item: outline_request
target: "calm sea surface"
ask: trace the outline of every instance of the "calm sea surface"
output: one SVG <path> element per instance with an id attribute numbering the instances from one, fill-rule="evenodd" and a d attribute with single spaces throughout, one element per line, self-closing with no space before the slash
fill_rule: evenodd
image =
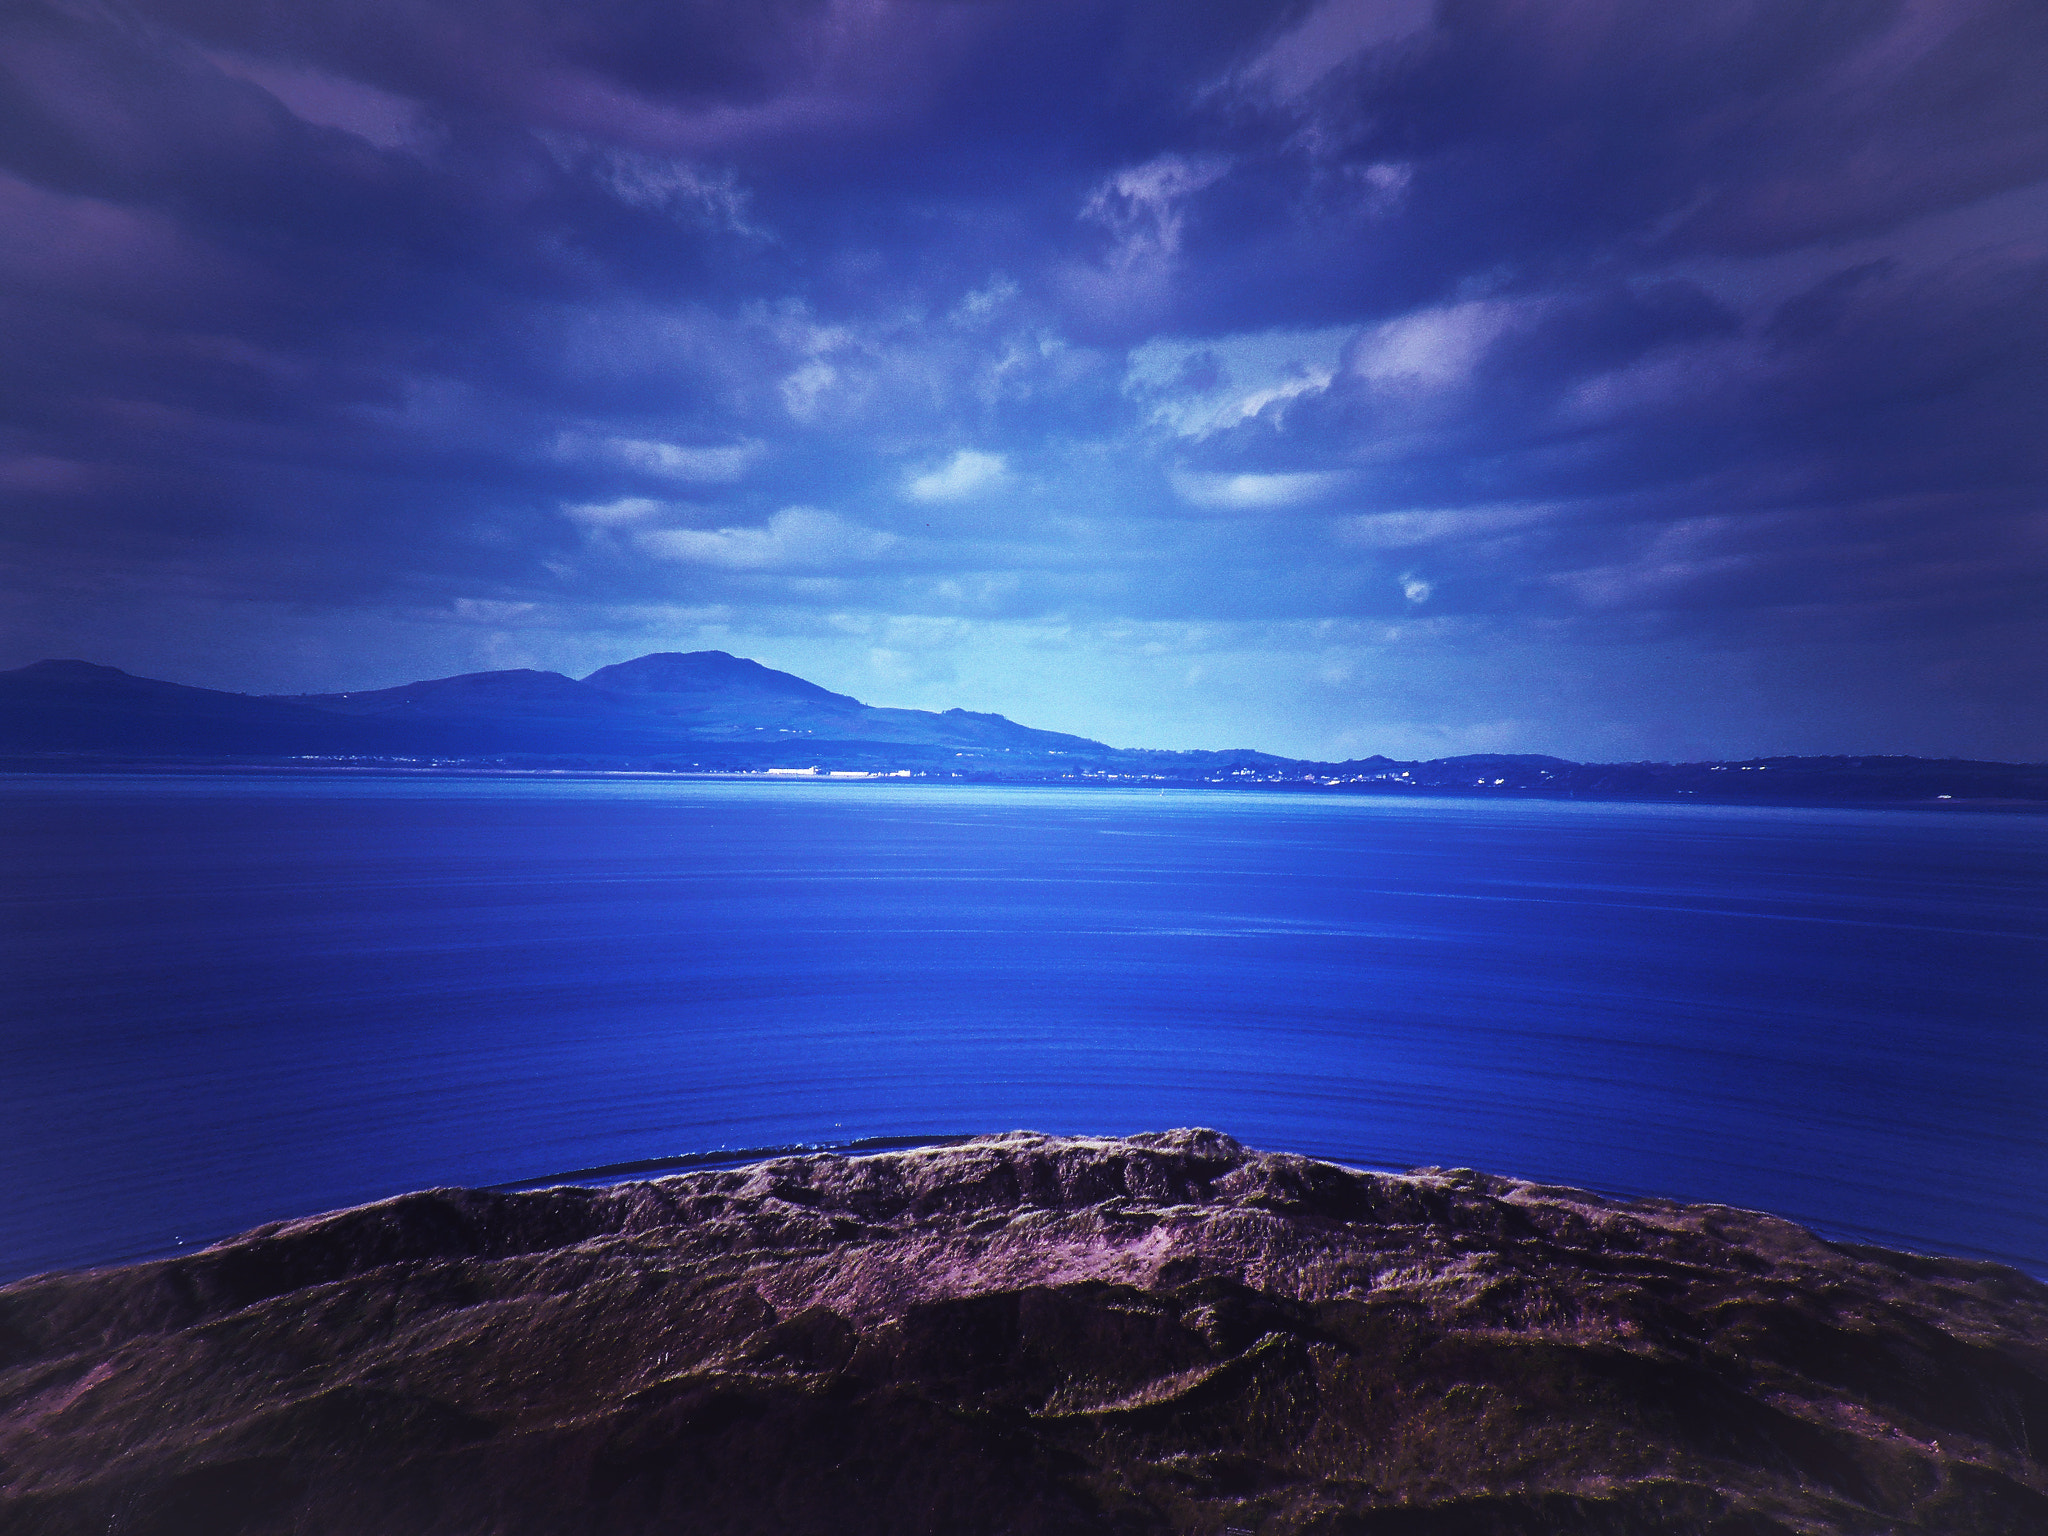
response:
<path id="1" fill-rule="evenodd" d="M 1386 1168 L 1431 1163 L 1774 1210 L 1836 1235 L 2005 1260 L 2048 1274 L 2048 817 L 1996 814 L 1393 800 L 1245 793 L 731 782 L 1 778 L 0 1278 L 192 1246 L 254 1224 L 437 1184 L 489 1184 L 702 1149 L 1018 1128 L 1115 1133 L 1205 1123 L 1260 1145 Z"/>

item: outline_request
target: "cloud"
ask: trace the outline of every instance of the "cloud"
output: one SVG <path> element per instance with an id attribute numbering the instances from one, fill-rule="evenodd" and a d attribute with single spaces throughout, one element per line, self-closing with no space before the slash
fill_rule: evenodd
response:
<path id="1" fill-rule="evenodd" d="M 460 619 L 493 626 L 513 625 L 529 620 L 537 614 L 539 605 L 529 602 L 508 602 L 484 599 L 457 598 L 452 605 L 453 612 Z"/>
<path id="2" fill-rule="evenodd" d="M 1020 296 L 1021 288 L 1014 280 L 999 273 L 992 276 L 984 287 L 969 292 L 961 299 L 954 312 L 954 318 L 964 324 L 986 323 Z"/>
<path id="3" fill-rule="evenodd" d="M 1088 193 L 1080 208 L 1080 222 L 1104 233 L 1107 242 L 1090 262 L 1076 262 L 1064 276 L 1073 298 L 1106 321 L 1150 318 L 1171 303 L 1190 200 L 1221 179 L 1230 170 L 1229 160 L 1218 156 L 1170 154 L 1108 175 Z"/>
<path id="4" fill-rule="evenodd" d="M 1202 473 L 1175 469 L 1168 474 L 1175 491 L 1190 504 L 1207 509 L 1233 511 L 1262 511 L 1284 509 L 1325 499 L 1345 485 L 1350 477 L 1341 472 L 1245 473 L 1228 474 Z"/>
<path id="5" fill-rule="evenodd" d="M 1172 257 L 1179 249 L 1187 199 L 1213 184 L 1229 170 L 1228 161 L 1219 157 L 1170 155 L 1111 174 L 1089 194 L 1082 208 L 1081 217 L 1108 229 L 1116 239 L 1108 261 L 1117 268 Z"/>
<path id="6" fill-rule="evenodd" d="M 558 451 L 566 458 L 612 464 L 684 484 L 722 484 L 740 480 L 767 455 L 767 445 L 759 440 L 710 445 L 685 445 L 658 440 L 620 437 L 595 439 L 568 432 L 558 441 Z"/>
<path id="7" fill-rule="evenodd" d="M 530 632 L 601 650 L 607 614 L 656 611 L 686 585 L 742 633 L 1000 620 L 1044 637 L 1092 626 L 1362 626 L 1347 688 L 1396 672 L 1470 680 L 1474 719 L 1525 718 L 1517 672 L 1570 681 L 1564 729 L 1610 697 L 1654 714 L 1652 645 L 1678 691 L 1724 667 L 1833 699 L 1842 656 L 1887 657 L 1892 681 L 1855 695 L 1872 743 L 1942 720 L 1964 742 L 2019 740 L 2010 703 L 2039 684 L 2048 381 L 2048 133 L 2034 83 L 2048 74 L 2048 12 L 2029 0 L 1884 5 L 1566 1 L 1128 0 L 916 6 L 794 0 L 735 6 L 368 0 L 343 8 L 230 0 L 137 0 L 121 9 L 23 0 L 0 12 L 0 565 L 16 659 L 75 652 L 163 617 L 162 655 L 194 658 L 253 613 L 310 615 L 292 656 L 378 656 L 459 601 L 534 605 Z M 1157 675 L 1226 733 L 1282 662 L 1245 662 Z M 1386 706 L 1403 731 L 1457 691 L 1439 687 Z M 1727 714 L 1797 710 L 1729 684 Z M 910 503 L 931 508 L 913 546 L 888 531 Z M 1600 740 L 1629 740 L 1618 702 Z"/>
<path id="8" fill-rule="evenodd" d="M 1461 543 L 1508 534 L 1542 522 L 1556 510 L 1539 505 L 1512 505 L 1495 507 L 1407 510 L 1359 514 L 1341 520 L 1336 531 L 1341 542 L 1365 549 L 1405 549 L 1455 542 Z"/>
<path id="9" fill-rule="evenodd" d="M 1148 407 L 1150 419 L 1183 436 L 1197 438 L 1237 425 L 1279 403 L 1326 389 L 1339 370 L 1355 328 L 1346 326 L 1314 331 L 1278 331 L 1203 338 L 1200 342 L 1170 337 L 1154 337 L 1129 351 L 1123 385 L 1124 394 Z"/>
<path id="10" fill-rule="evenodd" d="M 763 528 L 734 527 L 716 530 L 668 529 L 650 530 L 637 536 L 638 546 L 665 559 L 737 570 L 806 569 L 864 563 L 881 557 L 902 542 L 893 534 L 852 523 L 828 511 L 799 506 L 776 511 Z"/>
<path id="11" fill-rule="evenodd" d="M 1441 390 L 1466 382 L 1488 349 L 1516 319 L 1517 307 L 1507 303 L 1474 301 L 1447 307 L 1428 308 L 1384 323 L 1360 334 L 1346 351 L 1345 366 L 1350 373 L 1380 386 L 1409 385 Z"/>
<path id="12" fill-rule="evenodd" d="M 422 102 L 328 72 L 257 60 L 226 51 L 208 51 L 207 56 L 224 74 L 259 85 L 304 122 L 345 130 L 382 149 L 414 149 L 424 147 L 432 135 Z"/>
<path id="13" fill-rule="evenodd" d="M 643 497 L 626 497 L 604 503 L 564 504 L 562 511 L 573 520 L 594 527 L 609 528 L 633 525 L 664 514 L 670 509 L 665 502 Z"/>
<path id="14" fill-rule="evenodd" d="M 1413 36 L 1430 25 L 1435 0 L 1324 0 L 1301 23 L 1274 42 L 1244 69 L 1238 79 L 1245 84 L 1264 88 L 1283 98 L 1299 98 L 1335 70 L 1366 49 Z"/>
<path id="15" fill-rule="evenodd" d="M 1002 455 L 962 449 L 937 468 L 910 476 L 905 483 L 905 494 L 916 501 L 947 502 L 967 499 L 987 492 L 1003 483 L 1007 475 L 1006 460 Z"/>
<path id="16" fill-rule="evenodd" d="M 750 218 L 751 197 L 730 168 L 714 170 L 689 160 L 594 142 L 578 134 L 542 130 L 536 135 L 563 169 L 586 174 L 621 202 L 632 207 L 661 213 L 682 222 L 758 239 L 769 238 Z"/>

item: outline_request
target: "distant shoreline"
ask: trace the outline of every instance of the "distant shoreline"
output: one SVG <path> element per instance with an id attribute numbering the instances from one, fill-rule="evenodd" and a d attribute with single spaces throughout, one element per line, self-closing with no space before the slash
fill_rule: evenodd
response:
<path id="1" fill-rule="evenodd" d="M 1223 791 L 1409 801 L 1548 801 L 1564 803 L 1765 806 L 1781 808 L 1902 809 L 2048 814 L 2048 798 L 1955 794 L 1923 796 L 1787 794 L 1728 795 L 1688 790 L 1595 792 L 1517 785 L 1362 783 L 1220 777 L 1208 778 L 1098 774 L 1059 775 L 1025 772 L 900 770 L 720 769 L 629 766 L 514 764 L 460 761 L 402 762 L 127 759 L 55 755 L 0 757 L 0 778 L 127 777 L 136 779 L 235 776 L 346 780 L 454 780 L 699 782 L 923 786 L 944 785 L 1091 790 Z"/>
<path id="2" fill-rule="evenodd" d="M 1760 755 L 1735 760 L 1580 762 L 1544 753 L 1477 752 L 1406 761 L 1379 753 L 1337 761 L 1303 759 L 1246 748 L 1179 750 L 1122 747 L 959 708 L 938 712 L 878 707 L 726 652 L 654 653 L 577 678 L 522 669 L 466 674 L 375 690 L 323 695 L 247 696 L 144 678 L 88 662 L 48 660 L 0 674 L 0 771 L 297 771 L 488 774 L 493 776 L 640 775 L 757 779 L 818 777 L 1094 787 L 1287 789 L 1392 796 L 1548 798 L 1623 802 L 2048 806 L 2048 764 L 1882 754 Z"/>

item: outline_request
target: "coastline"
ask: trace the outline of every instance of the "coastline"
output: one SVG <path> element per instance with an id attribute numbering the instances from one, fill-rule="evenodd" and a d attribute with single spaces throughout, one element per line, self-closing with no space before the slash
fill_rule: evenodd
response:
<path id="1" fill-rule="evenodd" d="M 959 786 L 1107 791 L 1233 793 L 1394 803 L 1515 802 L 1722 807 L 1797 810 L 1898 810 L 2048 814 L 2048 798 L 1935 795 L 1928 796 L 1720 795 L 1689 790 L 1664 793 L 1590 792 L 1522 786 L 1430 785 L 1303 782 L 1139 775 L 1068 775 L 984 770 L 818 770 L 791 768 L 717 770 L 689 768 L 515 765 L 455 761 L 355 763 L 343 762 L 76 759 L 55 755 L 0 757 L 0 779 L 108 778 L 185 780 L 208 777 L 344 782 L 386 779 L 432 782 L 486 781 L 788 784 L 793 786 L 860 785 L 901 789 Z"/>

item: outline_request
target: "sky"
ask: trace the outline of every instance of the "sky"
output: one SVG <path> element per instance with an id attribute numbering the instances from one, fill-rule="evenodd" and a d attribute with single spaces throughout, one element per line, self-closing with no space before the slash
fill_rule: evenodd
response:
<path id="1" fill-rule="evenodd" d="M 2048 7 L 2031 0 L 1320 0 L 8 0 L 0 38 L 0 667 L 71 656 L 185 683 L 259 693 L 359 689 L 500 666 L 583 672 L 653 650 L 728 649 L 885 706 L 982 709 L 1123 746 L 1256 748 L 1318 758 L 1521 750 L 1614 761 L 1849 751 L 2048 760 Z"/>

